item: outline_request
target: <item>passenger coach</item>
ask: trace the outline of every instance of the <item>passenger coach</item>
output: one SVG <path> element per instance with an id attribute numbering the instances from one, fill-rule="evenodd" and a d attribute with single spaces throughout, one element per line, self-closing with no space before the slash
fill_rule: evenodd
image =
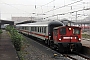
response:
<path id="1" fill-rule="evenodd" d="M 48 21 L 46 22 L 40 22 L 32 23 L 24 24 L 16 25 L 16 26 L 18 30 L 18 31 L 24 34 L 36 37 L 45 41 L 46 44 L 47 42 L 48 46 L 50 41 L 48 40 L 53 40 L 53 29 L 54 27 L 63 26 L 64 24 L 58 21 Z"/>

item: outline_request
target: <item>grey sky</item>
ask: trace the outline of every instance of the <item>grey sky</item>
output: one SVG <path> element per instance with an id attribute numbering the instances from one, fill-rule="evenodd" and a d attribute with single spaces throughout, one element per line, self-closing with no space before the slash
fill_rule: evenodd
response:
<path id="1" fill-rule="evenodd" d="M 36 16 L 37 18 L 37 14 L 45 14 L 47 15 L 41 16 L 43 15 L 38 15 L 38 17 L 42 17 L 40 16 L 45 17 L 47 17 L 53 15 L 59 14 L 67 12 L 70 12 L 71 10 L 71 5 L 72 7 L 72 11 L 83 9 L 83 7 L 88 8 L 89 7 L 90 9 L 90 0 L 84 0 L 80 2 L 67 6 L 62 8 L 56 9 L 57 8 L 68 4 L 72 3 L 76 1 L 80 1 L 78 0 L 0 0 L 0 18 L 2 19 L 6 19 L 11 20 L 11 17 L 15 16 L 14 17 L 20 16 L 19 17 L 21 16 L 24 17 Z M 83 14 L 90 15 L 90 10 L 88 11 L 83 11 L 77 13 Z M 69 14 L 67 14 L 63 16 L 59 16 L 59 18 L 63 17 L 62 18 L 66 17 L 66 18 L 70 19 L 71 15 Z M 49 10 L 52 10 L 55 9 L 57 10 L 51 11 Z M 32 14 L 32 13 L 36 13 L 36 14 Z M 76 15 L 74 14 L 76 13 L 72 14 L 72 15 Z M 51 12 L 48 12 L 46 11 L 50 11 Z M 56 18 L 55 16 L 54 18 Z M 83 16 L 82 18 L 84 18 Z M 45 13 L 46 12 L 48 13 Z M 75 16 L 74 17 L 75 19 Z"/>

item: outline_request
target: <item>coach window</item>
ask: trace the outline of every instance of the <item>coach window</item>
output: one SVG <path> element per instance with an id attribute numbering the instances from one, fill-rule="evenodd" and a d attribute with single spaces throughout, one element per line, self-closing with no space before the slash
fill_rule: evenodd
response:
<path id="1" fill-rule="evenodd" d="M 29 30 L 29 27 L 26 27 L 26 30 Z"/>
<path id="2" fill-rule="evenodd" d="M 24 26 L 23 29 L 25 29 Z"/>
<path id="3" fill-rule="evenodd" d="M 26 30 L 26 27 L 23 28 Z"/>
<path id="4" fill-rule="evenodd" d="M 34 31 L 34 27 L 31 27 L 31 31 Z"/>
<path id="5" fill-rule="evenodd" d="M 21 27 L 18 28 L 21 29 Z"/>
<path id="6" fill-rule="evenodd" d="M 39 26 L 38 28 L 38 33 L 39 31 Z"/>
<path id="7" fill-rule="evenodd" d="M 42 26 L 41 28 L 41 34 L 42 32 Z"/>
<path id="8" fill-rule="evenodd" d="M 32 30 L 33 32 L 33 28 L 32 26 Z"/>
<path id="9" fill-rule="evenodd" d="M 42 32 L 42 26 L 41 28 L 41 34 Z"/>
<path id="10" fill-rule="evenodd" d="M 24 29 L 24 27 L 21 28 Z"/>
<path id="11" fill-rule="evenodd" d="M 32 32 L 32 28 L 31 26 L 31 30 Z"/>
<path id="12" fill-rule="evenodd" d="M 28 30 L 28 27 L 26 27 L 26 30 Z"/>
<path id="13" fill-rule="evenodd" d="M 32 26 L 32 30 L 33 32 L 33 28 Z"/>
<path id="14" fill-rule="evenodd" d="M 44 33 L 46 33 L 46 27 L 44 27 Z"/>
<path id="15" fill-rule="evenodd" d="M 26 27 L 24 27 L 24 30 L 26 30 Z"/>
<path id="16" fill-rule="evenodd" d="M 21 28 L 22 30 L 22 27 Z"/>
<path id="17" fill-rule="evenodd" d="M 25 31 L 25 26 L 24 29 Z"/>
<path id="18" fill-rule="evenodd" d="M 22 28 L 23 30 L 23 27 Z"/>
<path id="19" fill-rule="evenodd" d="M 21 28 L 24 29 L 24 27 Z"/>
<path id="20" fill-rule="evenodd" d="M 42 34 L 43 32 L 43 26 L 42 28 Z"/>
<path id="21" fill-rule="evenodd" d="M 36 27 L 36 32 L 38 32 L 38 27 Z"/>
<path id="22" fill-rule="evenodd" d="M 37 26 L 36 28 L 36 33 L 37 31 Z"/>
<path id="23" fill-rule="evenodd" d="M 26 26 L 26 30 L 29 30 L 27 28 Z"/>
<path id="24" fill-rule="evenodd" d="M 22 29 L 22 27 L 19 28 Z"/>
<path id="25" fill-rule="evenodd" d="M 24 29 L 25 31 L 25 26 Z"/>
<path id="26" fill-rule="evenodd" d="M 34 26 L 34 31 L 37 31 L 35 29 L 37 28 L 35 27 Z"/>
<path id="27" fill-rule="evenodd" d="M 34 32 L 34 28 L 33 26 L 33 30 Z"/>
<path id="28" fill-rule="evenodd" d="M 34 32 L 34 28 L 33 26 L 33 30 Z"/>
<path id="29" fill-rule="evenodd" d="M 32 28 L 31 26 L 31 30 L 32 32 Z"/>
<path id="30" fill-rule="evenodd" d="M 41 26 L 40 28 L 40 34 L 41 32 Z"/>
<path id="31" fill-rule="evenodd" d="M 27 27 L 25 27 L 25 30 L 27 30 Z"/>
<path id="32" fill-rule="evenodd" d="M 61 35 L 66 34 L 66 28 L 61 28 L 60 30 L 60 34 L 63 34 Z"/>

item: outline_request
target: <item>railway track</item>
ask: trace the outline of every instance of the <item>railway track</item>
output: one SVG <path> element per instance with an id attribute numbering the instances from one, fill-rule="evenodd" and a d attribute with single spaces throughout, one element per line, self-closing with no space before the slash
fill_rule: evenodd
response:
<path id="1" fill-rule="evenodd" d="M 90 41 L 90 39 L 86 38 L 82 38 L 82 40 Z"/>
<path id="2" fill-rule="evenodd" d="M 90 58 L 82 54 L 78 53 L 73 53 L 75 54 L 61 54 L 66 57 L 67 57 L 71 60 L 90 60 Z"/>
<path id="3" fill-rule="evenodd" d="M 61 56 L 61 54 L 63 58 L 64 57 L 68 59 L 69 60 L 90 60 L 90 58 L 82 54 L 77 53 L 75 52 L 71 54 L 64 54 L 60 53 L 56 50 L 52 50 L 53 52 L 56 51 L 57 52 L 54 57 L 57 56 L 59 59 Z M 51 49 L 50 47 L 45 45 L 46 44 L 42 44 L 44 43 L 35 39 L 36 40 L 33 40 L 37 42 L 41 44 L 39 45 L 43 45 Z M 59 55 L 59 56 L 58 57 L 58 55 Z"/>

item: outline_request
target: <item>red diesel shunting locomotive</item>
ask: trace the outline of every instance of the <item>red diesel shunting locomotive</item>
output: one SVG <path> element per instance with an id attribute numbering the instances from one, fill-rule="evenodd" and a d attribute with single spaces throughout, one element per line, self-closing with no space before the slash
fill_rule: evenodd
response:
<path id="1" fill-rule="evenodd" d="M 53 36 L 54 44 L 57 45 L 58 45 L 58 49 L 60 52 L 71 51 L 75 51 L 79 52 L 80 51 L 82 47 L 81 40 L 81 28 L 80 27 L 70 26 L 62 26 L 58 27 L 55 27 L 53 30 Z"/>

